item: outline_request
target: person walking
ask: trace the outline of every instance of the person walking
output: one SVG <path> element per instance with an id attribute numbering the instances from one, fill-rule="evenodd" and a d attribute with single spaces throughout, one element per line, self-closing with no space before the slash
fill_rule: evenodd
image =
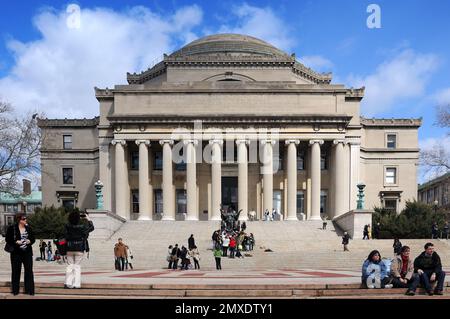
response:
<path id="1" fill-rule="evenodd" d="M 11 269 L 11 286 L 13 295 L 18 295 L 20 286 L 21 269 L 23 263 L 24 269 L 24 282 L 25 294 L 34 295 L 35 291 L 33 268 L 33 257 L 32 246 L 35 242 L 35 238 L 32 229 L 27 223 L 27 216 L 23 213 L 18 213 L 15 217 L 16 222 L 8 227 L 5 240 L 13 249 L 10 253 Z"/>
<path id="2" fill-rule="evenodd" d="M 368 225 L 364 225 L 363 234 L 363 240 L 365 239 L 369 239 L 368 232 Z"/>
<path id="3" fill-rule="evenodd" d="M 47 260 L 46 259 L 46 255 L 45 253 L 47 245 L 43 239 L 41 239 L 39 245 L 40 253 L 40 257 L 41 261 Z"/>
<path id="4" fill-rule="evenodd" d="M 222 237 L 223 238 L 222 242 L 223 252 L 223 256 L 226 257 L 227 257 L 227 253 L 230 242 L 230 238 L 228 234 L 225 233 Z"/>
<path id="5" fill-rule="evenodd" d="M 174 246 L 170 245 L 169 244 L 168 251 L 166 259 L 168 263 L 168 269 L 172 269 L 172 264 L 173 262 L 172 257 L 172 253 L 171 255 L 173 247 Z"/>
<path id="6" fill-rule="evenodd" d="M 172 269 L 175 270 L 177 269 L 178 265 L 178 260 L 180 256 L 180 249 L 178 248 L 178 244 L 175 244 L 175 245 L 172 250 L 171 254 L 172 260 Z"/>
<path id="7" fill-rule="evenodd" d="M 194 246 L 190 253 L 191 256 L 193 257 L 195 269 L 200 269 L 199 260 L 200 262 L 200 256 L 199 251 L 197 247 L 198 246 Z"/>
<path id="8" fill-rule="evenodd" d="M 67 264 L 65 282 L 64 288 L 81 288 L 81 262 L 84 256 L 84 252 L 86 251 L 86 241 L 89 234 L 94 230 L 94 226 L 88 215 L 85 213 L 81 214 L 77 211 L 72 211 L 68 217 L 68 222 L 65 226 L 64 236 L 67 242 L 66 257 Z"/>
<path id="9" fill-rule="evenodd" d="M 114 249 L 114 253 L 116 260 L 118 263 L 118 270 L 120 271 L 124 271 L 126 259 L 127 259 L 127 247 L 123 242 L 122 238 L 118 238 L 118 243 L 116 243 Z"/>
<path id="10" fill-rule="evenodd" d="M 214 247 L 213 254 L 215 258 L 216 266 L 217 271 L 218 270 L 221 270 L 221 264 L 222 250 L 220 248 L 216 247 L 215 249 Z"/>
<path id="11" fill-rule="evenodd" d="M 234 236 L 231 236 L 230 238 L 230 242 L 229 246 L 230 254 L 229 258 L 235 258 L 236 243 L 236 240 Z"/>
<path id="12" fill-rule="evenodd" d="M 372 238 L 372 233 L 371 226 L 369 223 L 367 226 L 368 239 L 371 240 Z"/>
<path id="13" fill-rule="evenodd" d="M 438 233 L 439 229 L 437 223 L 435 222 L 433 222 L 432 227 L 432 235 L 431 239 L 437 239 L 438 237 Z"/>
<path id="14" fill-rule="evenodd" d="M 344 250 L 345 251 L 349 251 L 348 246 L 350 237 L 347 232 L 344 232 L 344 234 L 342 238 L 342 242 Z"/>
<path id="15" fill-rule="evenodd" d="M 195 235 L 191 234 L 188 240 L 188 249 L 191 250 L 192 250 L 195 245 L 195 241 L 194 236 Z"/>
<path id="16" fill-rule="evenodd" d="M 125 266 L 127 270 L 128 268 L 129 266 L 132 271 L 133 269 L 132 263 L 133 257 L 132 252 L 128 245 L 126 246 L 127 254 L 126 264 Z"/>

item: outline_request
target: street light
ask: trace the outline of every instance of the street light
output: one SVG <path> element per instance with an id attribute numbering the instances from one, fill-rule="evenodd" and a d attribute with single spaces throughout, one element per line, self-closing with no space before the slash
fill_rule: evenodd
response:
<path id="1" fill-rule="evenodd" d="M 436 214 L 438 207 L 438 200 L 435 200 L 434 203 L 434 208 Z"/>

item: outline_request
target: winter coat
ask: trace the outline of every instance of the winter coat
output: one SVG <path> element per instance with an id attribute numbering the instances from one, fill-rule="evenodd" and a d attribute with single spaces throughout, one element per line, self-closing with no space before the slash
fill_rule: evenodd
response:
<path id="1" fill-rule="evenodd" d="M 116 257 L 127 258 L 127 246 L 123 243 L 116 243 L 114 249 L 115 258 Z"/>
<path id="2" fill-rule="evenodd" d="M 402 278 L 401 273 L 401 271 L 403 266 L 403 262 L 400 254 L 392 260 L 391 266 L 390 268 L 391 272 L 390 276 L 394 278 Z M 414 265 L 413 260 L 409 257 L 408 263 L 407 272 L 405 276 L 403 278 L 410 280 L 414 272 Z"/>
<path id="3" fill-rule="evenodd" d="M 420 269 L 426 272 L 431 270 L 434 274 L 435 273 L 442 271 L 442 266 L 440 256 L 435 252 L 434 251 L 431 257 L 427 257 L 425 256 L 425 252 L 424 250 L 414 261 L 414 270 L 416 273 L 418 269 Z"/>
<path id="4" fill-rule="evenodd" d="M 361 275 L 362 283 L 363 281 L 364 283 L 371 273 L 369 271 L 368 273 L 368 268 L 371 264 L 375 264 L 371 261 L 367 260 L 365 260 L 362 266 L 362 277 Z M 379 260 L 381 261 L 377 264 L 380 266 L 380 280 L 383 280 L 386 276 L 387 278 L 387 268 L 383 260 Z"/>
<path id="5" fill-rule="evenodd" d="M 67 251 L 74 251 L 83 252 L 87 249 L 86 241 L 88 237 L 90 232 L 94 230 L 93 222 L 89 220 L 87 224 L 83 223 L 78 223 L 80 224 L 74 225 L 69 223 L 65 225 L 64 236 L 67 242 Z"/>

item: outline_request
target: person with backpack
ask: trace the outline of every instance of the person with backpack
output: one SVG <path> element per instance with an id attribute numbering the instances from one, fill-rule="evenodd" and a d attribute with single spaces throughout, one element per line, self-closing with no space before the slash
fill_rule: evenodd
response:
<path id="1" fill-rule="evenodd" d="M 400 254 L 399 254 L 393 258 L 390 268 L 391 272 L 390 275 L 392 282 L 394 288 L 408 288 L 405 294 L 410 296 L 414 296 L 417 288 L 420 282 L 418 274 L 414 273 L 414 266 L 413 261 L 410 257 L 410 249 L 407 245 L 400 248 Z"/>
<path id="2" fill-rule="evenodd" d="M 77 211 L 72 211 L 68 217 L 68 222 L 65 226 L 65 230 L 64 232 L 67 246 L 66 251 L 66 258 L 68 265 L 66 269 L 66 275 L 64 288 L 81 288 L 81 262 L 84 256 L 86 249 L 86 240 L 90 232 L 94 231 L 94 226 L 88 215 L 85 213 L 81 214 Z"/>

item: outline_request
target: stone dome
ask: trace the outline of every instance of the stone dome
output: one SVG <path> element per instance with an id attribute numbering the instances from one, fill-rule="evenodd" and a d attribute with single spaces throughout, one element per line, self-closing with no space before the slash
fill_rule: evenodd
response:
<path id="1" fill-rule="evenodd" d="M 198 55 L 215 55 L 219 54 L 252 56 L 285 58 L 290 56 L 289 55 L 266 42 L 251 36 L 236 34 L 216 34 L 197 39 L 171 54 L 170 57 L 186 57 Z"/>

